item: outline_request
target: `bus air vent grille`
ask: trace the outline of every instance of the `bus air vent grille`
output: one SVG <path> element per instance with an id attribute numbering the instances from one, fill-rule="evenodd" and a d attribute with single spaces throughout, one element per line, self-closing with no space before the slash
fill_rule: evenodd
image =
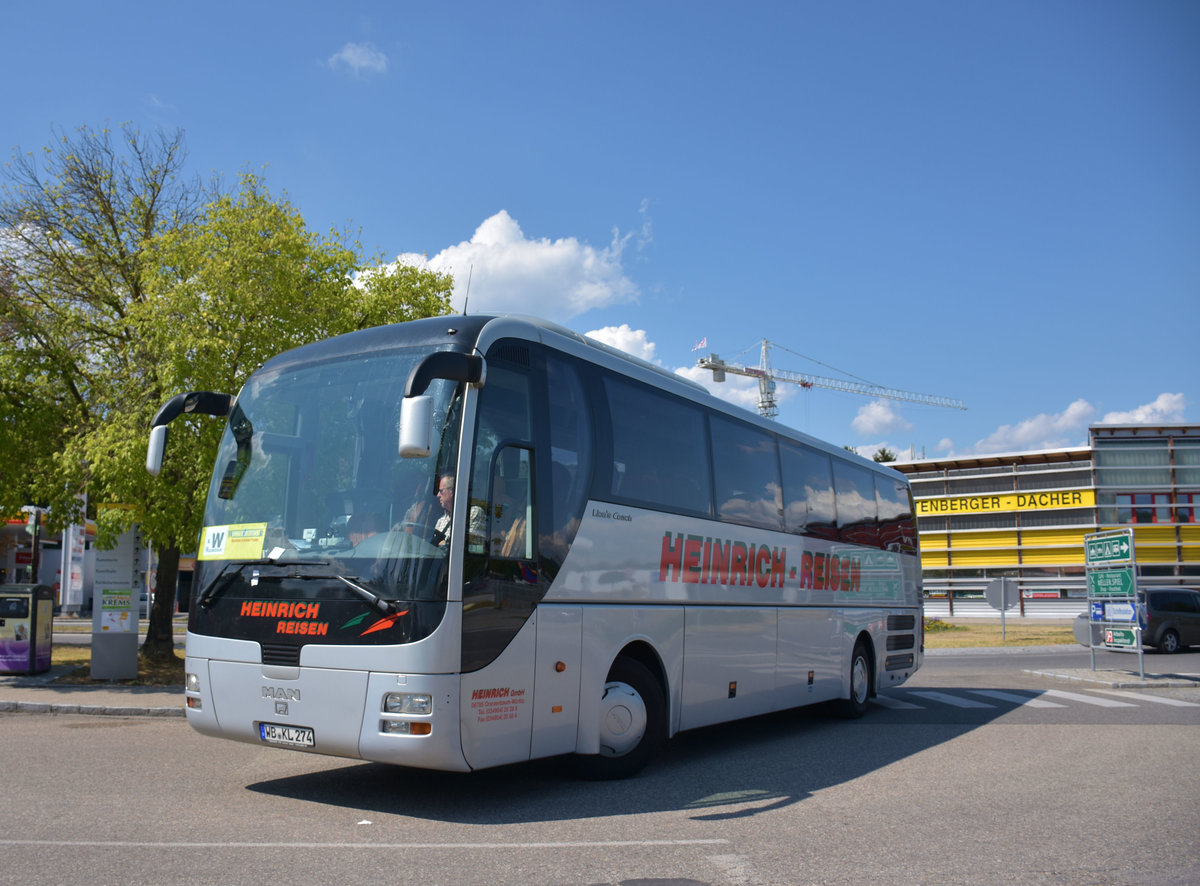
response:
<path id="1" fill-rule="evenodd" d="M 905 649 L 912 649 L 915 644 L 915 636 L 912 634 L 897 634 L 893 635 L 889 635 L 886 642 L 887 650 L 891 651 Z"/>
<path id="2" fill-rule="evenodd" d="M 501 345 L 497 350 L 495 356 L 501 360 L 506 362 L 524 367 L 529 367 L 531 363 L 531 356 L 528 348 L 520 345 Z"/>
<path id="3" fill-rule="evenodd" d="M 269 643 L 263 642 L 261 646 L 262 656 L 262 665 L 288 666 L 294 667 L 299 666 L 301 647 L 289 644 Z"/>
<path id="4" fill-rule="evenodd" d="M 887 629 L 890 631 L 913 630 L 915 626 L 915 616 L 911 615 L 889 615 L 887 619 Z"/>

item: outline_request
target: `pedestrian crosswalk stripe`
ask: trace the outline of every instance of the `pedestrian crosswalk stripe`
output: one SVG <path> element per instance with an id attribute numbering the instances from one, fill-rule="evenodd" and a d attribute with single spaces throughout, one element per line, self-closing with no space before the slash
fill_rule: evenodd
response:
<path id="1" fill-rule="evenodd" d="M 903 710 L 907 709 L 914 710 L 922 710 L 922 706 L 903 701 L 887 695 L 880 694 L 875 697 L 875 702 L 882 706 L 890 709 Z"/>
<path id="2" fill-rule="evenodd" d="M 997 690 L 969 690 L 974 694 L 1030 707 L 1045 708 L 1061 708 L 1066 706 L 1056 702 L 1048 701 L 1038 697 Z"/>
<path id="3" fill-rule="evenodd" d="M 1097 689 L 1096 691 L 1106 694 L 1146 701 L 1148 702 L 1180 707 L 1200 707 L 1200 704 L 1169 697 L 1163 697 L 1127 691 Z"/>
<path id="4" fill-rule="evenodd" d="M 993 705 L 967 698 L 960 697 L 941 692 L 921 690 L 922 691 L 912 691 L 908 694 L 962 708 L 993 708 Z"/>
<path id="5" fill-rule="evenodd" d="M 1067 692 L 1062 690 L 1051 689 L 1044 692 L 1047 695 L 1102 707 L 1135 707 L 1137 706 L 1127 702 L 1096 696 L 1085 695 L 1078 693 Z"/>

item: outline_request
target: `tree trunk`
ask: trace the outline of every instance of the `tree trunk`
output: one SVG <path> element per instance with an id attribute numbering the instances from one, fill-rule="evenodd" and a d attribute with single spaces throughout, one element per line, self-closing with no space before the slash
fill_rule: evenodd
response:
<path id="1" fill-rule="evenodd" d="M 168 660 L 174 656 L 173 624 L 175 604 L 175 598 L 180 552 L 178 546 L 159 548 L 158 557 L 156 587 L 148 624 L 147 634 L 142 647 L 142 655 L 149 659 Z"/>

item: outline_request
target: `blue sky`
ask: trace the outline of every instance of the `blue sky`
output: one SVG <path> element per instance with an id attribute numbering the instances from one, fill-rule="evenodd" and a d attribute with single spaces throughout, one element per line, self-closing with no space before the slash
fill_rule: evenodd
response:
<path id="1" fill-rule="evenodd" d="M 838 444 L 935 456 L 1067 446 L 1086 441 L 1089 421 L 1200 422 L 1200 4 L 1186 0 L 959 2 L 447 2 L 48 3 L 3 5 L 9 78 L 0 109 L 0 146 L 7 151 L 43 147 L 58 129 L 132 122 L 145 131 L 184 129 L 192 169 L 203 175 L 263 169 L 272 192 L 287 194 L 315 230 L 350 228 L 370 251 L 454 272 L 458 309 L 471 278 L 469 310 L 539 314 L 702 380 L 712 375 L 694 368 L 698 340 L 727 360 L 757 365 L 761 339 L 771 340 L 774 367 L 962 399 L 966 412 L 780 384 L 780 421 Z M 716 391 L 754 408 L 750 384 L 733 376 Z"/>

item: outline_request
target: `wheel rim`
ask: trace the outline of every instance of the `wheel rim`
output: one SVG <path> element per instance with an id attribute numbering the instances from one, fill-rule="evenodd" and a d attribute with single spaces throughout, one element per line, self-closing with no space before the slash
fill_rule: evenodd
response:
<path id="1" fill-rule="evenodd" d="M 623 682 L 611 682 L 605 685 L 605 692 L 601 702 L 600 721 L 600 754 L 609 757 L 620 757 L 633 751 L 645 735 L 648 717 L 645 702 L 633 687 Z"/>
<path id="2" fill-rule="evenodd" d="M 854 703 L 861 704 L 866 702 L 869 691 L 869 677 L 867 665 L 865 658 L 861 656 L 856 656 L 853 662 L 851 678 L 852 682 L 851 690 Z"/>
<path id="3" fill-rule="evenodd" d="M 1162 641 L 1162 650 L 1169 653 L 1174 653 L 1178 648 L 1178 639 L 1171 631 L 1164 634 Z"/>

